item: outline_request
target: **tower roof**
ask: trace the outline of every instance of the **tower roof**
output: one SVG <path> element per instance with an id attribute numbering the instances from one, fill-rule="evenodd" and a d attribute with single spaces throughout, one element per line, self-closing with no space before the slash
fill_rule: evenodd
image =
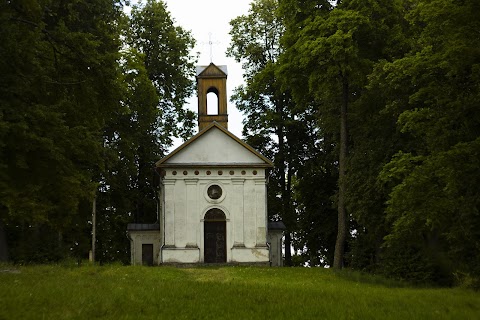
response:
<path id="1" fill-rule="evenodd" d="M 210 65 L 204 66 L 196 66 L 196 76 L 226 76 L 228 75 L 227 66 L 225 65 L 218 65 L 218 66 L 213 63 L 208 64 Z"/>

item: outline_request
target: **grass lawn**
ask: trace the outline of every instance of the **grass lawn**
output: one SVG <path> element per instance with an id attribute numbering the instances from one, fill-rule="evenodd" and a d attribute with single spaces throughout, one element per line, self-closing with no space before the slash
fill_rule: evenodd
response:
<path id="1" fill-rule="evenodd" d="M 177 319 L 480 319 L 480 293 L 463 289 L 418 288 L 404 286 L 378 278 L 349 272 L 335 272 L 326 269 L 241 267 L 201 267 L 197 268 L 102 266 L 67 267 L 48 265 L 40 266 L 14 267 L 0 264 L 0 319 Z"/>

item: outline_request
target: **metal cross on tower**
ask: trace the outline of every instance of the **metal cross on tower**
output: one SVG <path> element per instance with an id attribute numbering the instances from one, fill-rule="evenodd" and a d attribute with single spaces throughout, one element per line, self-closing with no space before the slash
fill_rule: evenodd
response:
<path id="1" fill-rule="evenodd" d="M 208 33 L 209 37 L 209 41 L 207 42 L 202 42 L 201 44 L 205 45 L 205 44 L 209 46 L 210 62 L 213 62 L 213 46 L 216 45 L 221 44 L 221 42 L 217 41 L 213 41 L 212 38 L 212 33 L 210 32 Z"/>

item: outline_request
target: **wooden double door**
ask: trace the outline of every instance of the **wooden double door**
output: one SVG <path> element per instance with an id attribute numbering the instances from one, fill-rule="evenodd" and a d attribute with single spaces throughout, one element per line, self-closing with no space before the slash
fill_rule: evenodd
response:
<path id="1" fill-rule="evenodd" d="M 225 215 L 221 211 L 217 209 L 212 209 L 217 211 L 211 212 L 207 212 L 204 222 L 204 263 L 224 263 L 227 261 L 226 250 L 226 226 Z"/>

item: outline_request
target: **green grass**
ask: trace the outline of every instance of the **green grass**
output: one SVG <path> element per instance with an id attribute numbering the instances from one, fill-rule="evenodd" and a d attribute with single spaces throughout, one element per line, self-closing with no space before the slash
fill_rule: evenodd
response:
<path id="1" fill-rule="evenodd" d="M 52 265 L 17 267 L 0 265 L 0 319 L 93 319 L 97 318 L 114 319 L 232 319 L 480 319 L 480 293 L 463 289 L 415 288 L 379 278 L 350 272 L 336 272 L 324 269 L 292 268 L 218 267 L 189 268 L 104 266 L 66 267 Z"/>

